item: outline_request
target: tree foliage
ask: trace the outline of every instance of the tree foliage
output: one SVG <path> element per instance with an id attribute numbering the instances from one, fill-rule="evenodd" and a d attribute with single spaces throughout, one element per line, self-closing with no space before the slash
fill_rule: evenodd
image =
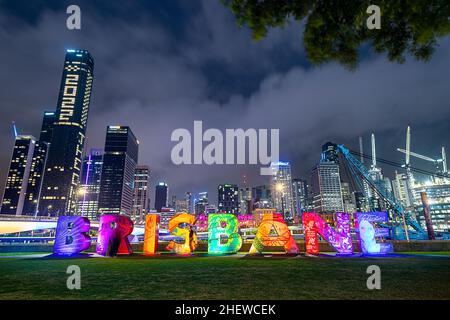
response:
<path id="1" fill-rule="evenodd" d="M 316 65 L 331 61 L 336 61 L 351 69 L 357 66 L 359 57 L 358 50 L 363 43 L 371 43 L 376 53 L 386 53 L 389 60 L 401 63 L 405 62 L 405 57 L 409 54 L 420 60 L 429 60 L 437 46 L 437 39 L 450 33 L 450 0 L 291 0 L 221 0 L 234 14 L 240 27 L 246 25 L 252 30 L 254 40 L 258 40 L 264 38 L 270 28 L 284 27 L 292 19 L 299 21 L 305 20 L 305 27 L 303 33 L 303 40 L 309 60 Z M 366 21 L 369 15 L 366 11 L 371 4 L 378 5 L 381 9 L 381 29 L 369 30 L 366 25 Z"/>

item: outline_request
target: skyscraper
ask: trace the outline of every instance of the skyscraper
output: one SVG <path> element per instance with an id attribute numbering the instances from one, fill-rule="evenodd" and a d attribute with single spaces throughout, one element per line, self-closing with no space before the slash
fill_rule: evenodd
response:
<path id="1" fill-rule="evenodd" d="M 292 184 L 291 167 L 289 162 L 278 162 L 270 164 L 273 172 L 273 174 L 271 177 L 271 194 L 274 207 L 278 210 L 283 213 L 285 219 L 292 219 L 294 215 L 294 204 L 293 197 Z"/>
<path id="2" fill-rule="evenodd" d="M 33 156 L 36 144 L 36 140 L 33 136 L 25 135 L 18 135 L 16 138 L 4 191 L 0 213 L 2 214 L 17 215 L 22 215 L 24 205 L 26 198 L 27 187 L 31 170 Z"/>
<path id="3" fill-rule="evenodd" d="M 164 182 L 160 182 L 156 185 L 155 192 L 155 209 L 157 212 L 161 212 L 162 208 L 166 208 L 168 204 L 168 185 Z"/>
<path id="4" fill-rule="evenodd" d="M 89 154 L 84 158 L 82 168 L 81 182 L 78 194 L 77 214 L 96 221 L 98 217 L 98 201 L 100 190 L 102 168 L 103 166 L 103 150 L 97 149 L 92 149 Z"/>
<path id="5" fill-rule="evenodd" d="M 239 191 L 237 185 L 233 184 L 222 184 L 218 186 L 218 209 L 217 207 L 219 213 L 229 213 L 237 215 L 239 212 Z"/>
<path id="6" fill-rule="evenodd" d="M 269 186 L 267 185 L 261 185 L 252 188 L 252 199 L 254 208 L 272 208 L 273 206 L 271 198 L 271 190 Z"/>
<path id="7" fill-rule="evenodd" d="M 74 213 L 76 205 L 76 195 L 80 180 L 80 173 L 83 153 L 93 77 L 94 62 L 89 52 L 85 50 L 67 50 L 59 94 L 55 119 L 43 182 L 39 210 L 40 215 L 49 215 L 54 216 Z"/>
<path id="8" fill-rule="evenodd" d="M 135 136 L 129 127 L 125 126 L 108 126 L 106 136 L 101 177 L 101 181 L 99 199 L 99 214 L 121 214 L 131 216 L 133 206 L 134 180 L 135 170 L 138 160 L 138 151 L 139 143 Z"/>
<path id="9" fill-rule="evenodd" d="M 208 193 L 206 192 L 201 192 L 198 194 L 198 198 L 194 199 L 194 207 L 195 205 L 194 211 L 195 215 L 204 214 L 206 213 L 206 208 L 208 205 Z"/>
<path id="10" fill-rule="evenodd" d="M 311 185 L 312 189 L 313 203 L 314 210 L 319 213 L 335 213 L 344 209 L 343 205 L 341 185 L 339 165 L 336 161 L 336 159 L 333 155 L 333 148 L 327 144 L 323 146 L 323 150 L 319 164 L 312 170 Z"/>
<path id="11" fill-rule="evenodd" d="M 51 143 L 53 128 L 56 118 L 56 113 L 53 111 L 45 111 L 44 114 L 41 129 L 39 140 L 39 141 L 49 143 Z"/>
<path id="12" fill-rule="evenodd" d="M 239 213 L 242 215 L 251 214 L 253 209 L 252 190 L 250 187 L 239 188 L 239 205 L 240 203 Z"/>
<path id="13" fill-rule="evenodd" d="M 149 210 L 150 200 L 150 168 L 145 165 L 140 165 L 136 167 L 134 177 L 134 190 L 133 207 L 132 220 L 135 222 L 145 222 L 145 216 Z"/>
<path id="14" fill-rule="evenodd" d="M 308 185 L 306 180 L 302 179 L 292 179 L 293 189 L 293 193 L 294 209 L 296 214 L 300 216 L 303 212 L 307 212 L 308 210 Z"/>
<path id="15" fill-rule="evenodd" d="M 185 198 L 187 207 L 187 211 L 186 212 L 190 213 L 194 213 L 192 197 L 192 193 L 190 192 L 186 192 L 185 194 Z"/>

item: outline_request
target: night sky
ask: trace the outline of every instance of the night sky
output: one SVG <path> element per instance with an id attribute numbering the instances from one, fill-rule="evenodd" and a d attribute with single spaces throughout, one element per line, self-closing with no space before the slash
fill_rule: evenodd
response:
<path id="1" fill-rule="evenodd" d="M 322 143 L 329 141 L 342 143 L 352 149 L 358 150 L 358 136 L 363 135 L 366 154 L 370 151 L 370 132 L 376 133 L 378 156 L 401 163 L 403 156 L 394 149 L 404 146 L 406 125 L 412 126 L 412 151 L 434 157 L 439 155 L 441 145 L 446 145 L 450 155 L 450 37 L 440 40 L 439 47 L 429 63 L 419 62 L 409 57 L 404 65 L 389 63 L 384 55 L 374 55 L 370 47 L 361 48 L 362 60 L 357 70 L 353 72 L 333 63 L 314 68 L 307 60 L 302 41 L 302 24 L 295 22 L 283 29 L 271 31 L 266 39 L 257 42 L 252 41 L 250 30 L 238 28 L 232 14 L 218 0 L 116 1 L 0 1 L 0 189 L 2 193 L 14 141 L 11 121 L 16 121 L 20 133 L 38 137 L 43 111 L 55 109 L 66 48 L 81 48 L 89 50 L 95 61 L 93 92 L 88 123 L 87 148 L 103 148 L 107 125 L 129 125 L 141 143 L 139 161 L 152 167 L 152 185 L 163 179 L 169 184 L 170 194 L 180 196 L 186 191 L 209 191 L 214 203 L 217 185 L 225 182 L 242 184 L 242 174 L 247 173 L 249 186 L 268 182 L 268 177 L 259 176 L 259 166 L 176 166 L 171 163 L 170 152 L 174 144 L 170 140 L 171 132 L 177 128 L 193 129 L 193 120 L 202 120 L 204 128 L 280 128 L 280 159 L 291 161 L 294 177 L 309 178 L 311 169 L 318 160 Z M 82 12 L 82 29 L 71 31 L 66 28 L 66 7 L 71 4 L 79 4 Z M 413 158 L 413 166 L 430 169 L 429 163 Z"/>

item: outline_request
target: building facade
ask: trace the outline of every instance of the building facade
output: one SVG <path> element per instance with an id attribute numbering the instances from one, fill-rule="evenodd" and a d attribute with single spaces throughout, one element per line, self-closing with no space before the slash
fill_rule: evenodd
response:
<path id="1" fill-rule="evenodd" d="M 238 186 L 234 184 L 222 184 L 218 186 L 218 204 L 217 209 L 219 213 L 228 213 L 236 215 L 240 214 L 239 213 L 239 206 L 240 208 L 239 199 L 239 193 Z"/>
<path id="2" fill-rule="evenodd" d="M 136 167 L 134 177 L 134 190 L 133 205 L 132 220 L 135 222 L 145 222 L 145 215 L 149 212 L 150 208 L 150 168 L 145 165 L 140 165 Z"/>
<path id="3" fill-rule="evenodd" d="M 291 167 L 289 162 L 283 162 L 279 161 L 281 162 L 272 163 L 271 166 L 273 173 L 271 177 L 271 194 L 273 205 L 279 212 L 283 213 L 285 220 L 293 219 L 295 213 L 294 209 L 293 190 L 291 171 Z"/>
<path id="4" fill-rule="evenodd" d="M 167 183 L 163 182 L 159 182 L 156 186 L 155 191 L 155 208 L 154 208 L 157 212 L 161 212 L 162 208 L 164 208 L 168 207 L 169 188 L 168 187 Z"/>
<path id="5" fill-rule="evenodd" d="M 79 189 L 78 196 L 77 215 L 87 217 L 92 220 L 98 220 L 98 204 L 101 182 L 101 177 L 103 165 L 103 150 L 97 149 L 92 149 L 87 157 L 85 157 L 83 161 L 82 170 L 81 183 Z"/>
<path id="6" fill-rule="evenodd" d="M 108 126 L 106 136 L 101 177 L 101 181 L 99 197 L 99 214 L 121 214 L 131 216 L 133 207 L 134 181 L 135 170 L 138 160 L 138 155 L 139 143 L 135 136 L 129 127 L 125 126 Z"/>
<path id="7" fill-rule="evenodd" d="M 50 145 L 42 187 L 41 198 L 39 204 L 39 214 L 53 216 L 73 214 L 76 208 L 77 197 L 76 193 L 79 185 L 86 130 L 93 78 L 94 62 L 89 52 L 85 50 L 67 50 L 55 117 Z"/>

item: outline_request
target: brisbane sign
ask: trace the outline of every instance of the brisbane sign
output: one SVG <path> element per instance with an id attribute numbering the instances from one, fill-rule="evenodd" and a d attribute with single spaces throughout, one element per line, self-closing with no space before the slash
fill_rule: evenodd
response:
<path id="1" fill-rule="evenodd" d="M 316 213 L 303 213 L 302 217 L 305 239 L 305 249 L 308 254 L 319 255 L 319 235 L 332 246 L 337 253 L 343 255 L 350 255 L 354 253 L 350 224 L 350 215 L 346 213 L 336 213 L 336 228 L 331 227 Z M 106 256 L 127 255 L 132 254 L 132 248 L 128 239 L 133 230 L 133 222 L 127 216 L 117 215 L 101 215 L 100 220 L 96 248 L 97 255 Z M 299 254 L 300 250 L 281 214 L 277 213 L 263 214 L 263 216 L 248 254 L 263 254 L 267 247 L 283 247 L 286 254 Z M 86 250 L 90 247 L 91 239 L 89 235 L 90 225 L 89 219 L 77 216 L 60 216 L 57 225 L 53 253 L 58 256 L 71 256 Z M 231 214 L 210 214 L 208 218 L 208 254 L 231 254 L 236 253 L 241 249 L 242 239 L 239 233 L 237 217 Z M 354 214 L 356 232 L 358 236 L 361 254 L 385 254 L 393 251 L 392 243 L 378 243 L 376 239 L 381 238 L 389 234 L 389 230 L 385 228 L 379 228 L 374 225 L 388 220 L 387 212 L 364 212 Z M 186 255 L 194 252 L 198 244 L 197 235 L 193 228 L 196 216 L 186 213 L 177 213 L 169 222 L 169 232 L 179 240 L 170 240 L 165 250 L 177 254 Z M 153 255 L 157 253 L 159 228 L 159 214 L 147 214 L 146 219 L 143 249 L 143 255 Z"/>

